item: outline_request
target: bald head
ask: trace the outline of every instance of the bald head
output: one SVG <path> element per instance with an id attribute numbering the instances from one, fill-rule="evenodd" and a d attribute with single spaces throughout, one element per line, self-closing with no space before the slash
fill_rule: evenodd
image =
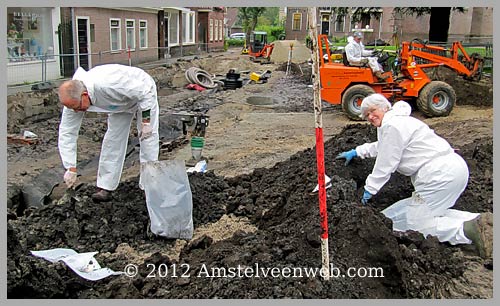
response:
<path id="1" fill-rule="evenodd" d="M 59 87 L 59 98 L 62 104 L 66 107 L 74 110 L 75 111 L 86 111 L 91 104 L 90 98 L 87 89 L 82 81 L 76 80 L 70 80 L 62 83 Z"/>
<path id="2" fill-rule="evenodd" d="M 79 106 L 82 93 L 86 92 L 86 88 L 82 81 L 76 80 L 70 80 L 62 83 L 59 87 L 58 95 L 60 100 L 63 105 L 69 108 L 75 109 Z"/>

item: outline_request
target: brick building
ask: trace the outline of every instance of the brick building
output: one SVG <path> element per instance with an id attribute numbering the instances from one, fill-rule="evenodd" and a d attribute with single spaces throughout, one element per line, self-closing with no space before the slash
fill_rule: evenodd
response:
<path id="1" fill-rule="evenodd" d="M 380 18 L 378 19 L 371 16 L 367 16 L 359 22 L 353 22 L 350 15 L 345 16 L 338 20 L 336 15 L 331 11 L 330 7 L 318 7 L 317 15 L 319 28 L 318 29 L 319 33 L 328 35 L 331 37 L 341 38 L 349 35 L 356 29 L 363 29 L 367 26 L 374 31 L 365 33 L 365 42 L 371 41 L 377 39 L 381 39 L 390 41 L 396 33 L 399 41 L 417 38 L 424 39 L 428 38 L 429 23 L 430 15 L 425 15 L 420 17 L 412 16 L 394 16 L 393 11 L 394 7 L 386 7 L 380 8 Z M 466 9 L 465 13 L 451 11 L 449 33 L 449 41 L 460 40 L 467 42 L 491 42 L 493 33 L 493 8 L 489 7 L 471 7 Z M 286 39 L 304 39 L 308 34 L 307 22 L 308 16 L 307 8 L 302 7 L 286 7 L 286 21 L 285 25 Z"/>

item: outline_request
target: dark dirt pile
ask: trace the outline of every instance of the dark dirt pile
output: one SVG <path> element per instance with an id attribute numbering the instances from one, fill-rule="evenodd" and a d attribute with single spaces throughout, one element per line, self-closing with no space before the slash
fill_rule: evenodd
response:
<path id="1" fill-rule="evenodd" d="M 258 230 L 252 233 L 236 232 L 231 238 L 215 242 L 207 235 L 189 242 L 182 250 L 178 262 L 161 252 L 173 246 L 176 241 L 148 236 L 148 214 L 143 193 L 138 187 L 137 179 L 121 183 L 112 202 L 97 204 L 90 201 L 93 186 L 84 185 L 73 198 L 68 195 L 39 209 L 28 209 L 23 216 L 8 221 L 8 298 L 335 298 L 424 298 L 447 297 L 447 284 L 464 273 L 466 262 L 463 255 L 471 249 L 439 243 L 434 237 L 426 239 L 414 231 L 398 235 L 391 232 L 391 221 L 378 212 L 396 201 L 411 194 L 412 187 L 408 178 L 395 174 L 369 206 L 364 207 L 359 204 L 360 192 L 374 162 L 355 160 L 346 168 L 342 162 L 334 162 L 334 157 L 340 152 L 376 138 L 376 130 L 370 126 L 357 124 L 348 126 L 336 137 L 325 143 L 325 161 L 327 173 L 332 178 L 333 188 L 328 189 L 329 245 L 330 261 L 340 274 L 346 274 L 351 266 L 364 273 L 370 268 L 382 268 L 374 277 L 337 277 L 328 282 L 319 277 L 270 277 L 238 277 L 237 268 L 269 269 L 276 268 L 280 271 L 297 268 L 308 269 L 321 267 L 318 197 L 310 192 L 317 183 L 315 149 L 305 150 L 268 169 L 257 169 L 251 174 L 225 179 L 210 173 L 189 175 L 193 199 L 194 227 L 216 221 L 226 213 L 248 217 Z M 455 208 L 476 212 L 492 211 L 492 138 L 458 148 L 471 169 L 469 184 Z M 128 263 L 139 265 L 139 275 L 131 278 L 124 275 L 112 276 L 96 282 L 89 282 L 80 278 L 62 263 L 52 263 L 30 255 L 29 251 L 56 248 L 73 248 L 78 252 L 100 251 L 95 257 L 102 266 L 121 272 Z M 235 272 L 236 277 L 211 277 L 211 268 Z M 152 253 L 144 258 L 133 257 L 131 253 L 123 252 L 124 245 L 137 252 Z M 159 277 L 159 266 L 169 268 L 167 277 Z M 178 276 L 183 274 L 191 277 L 172 277 L 176 267 Z"/>

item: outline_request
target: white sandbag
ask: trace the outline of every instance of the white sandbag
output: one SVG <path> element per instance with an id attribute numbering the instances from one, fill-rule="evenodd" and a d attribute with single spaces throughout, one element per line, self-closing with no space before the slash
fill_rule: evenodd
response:
<path id="1" fill-rule="evenodd" d="M 184 161 L 180 160 L 174 160 L 170 161 L 154 161 L 142 163 L 141 168 L 141 177 L 146 197 L 146 201 L 151 223 L 151 230 L 154 234 L 165 237 L 170 238 L 191 239 L 193 234 L 192 205 L 192 196 L 189 182 L 185 167 Z"/>

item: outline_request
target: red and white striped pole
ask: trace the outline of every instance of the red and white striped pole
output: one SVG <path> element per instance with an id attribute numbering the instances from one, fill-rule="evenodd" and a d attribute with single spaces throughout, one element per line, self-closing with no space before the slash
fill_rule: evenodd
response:
<path id="1" fill-rule="evenodd" d="M 313 86 L 314 92 L 314 108 L 315 118 L 316 140 L 316 152 L 319 192 L 318 190 L 319 200 L 319 205 L 321 232 L 322 273 L 321 274 L 324 280 L 329 280 L 329 261 L 328 238 L 328 222 L 326 202 L 325 174 L 324 155 L 324 147 L 322 121 L 322 115 L 319 66 L 318 50 L 317 27 L 316 25 L 317 21 L 316 7 L 311 7 L 308 9 L 309 27 L 309 35 L 312 41 L 313 52 L 312 53 L 313 64 L 312 71 L 314 78 Z"/>

